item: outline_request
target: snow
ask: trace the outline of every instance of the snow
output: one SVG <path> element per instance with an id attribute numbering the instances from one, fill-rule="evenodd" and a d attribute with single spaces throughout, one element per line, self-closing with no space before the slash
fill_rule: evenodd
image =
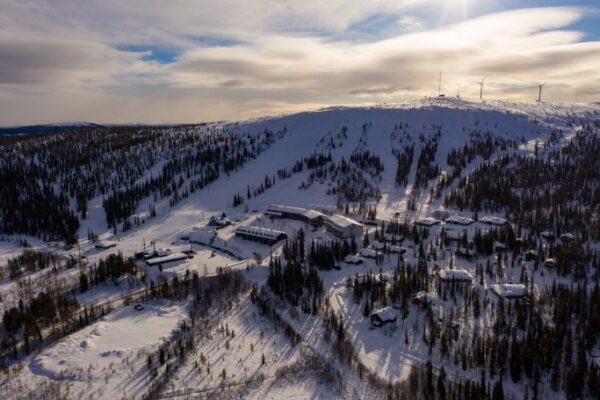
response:
<path id="1" fill-rule="evenodd" d="M 477 221 L 485 224 L 502 226 L 506 224 L 507 220 L 504 218 L 493 216 L 484 216 Z"/>
<path id="2" fill-rule="evenodd" d="M 379 221 L 393 217 L 432 227 L 428 238 L 434 238 L 453 221 L 467 226 L 474 220 L 440 208 L 444 199 L 430 199 L 425 189 L 416 197 L 416 209 L 410 209 L 408 199 L 419 192 L 411 184 L 398 188 L 393 177 L 397 163 L 391 151 L 413 143 L 418 157 L 420 133 L 427 137 L 440 125 L 443 131 L 435 160 L 445 174 L 450 170 L 445 160 L 450 149 L 462 147 L 473 129 L 506 138 L 526 140 L 514 154 L 531 154 L 537 142 L 547 137 L 551 129 L 565 129 L 567 137 L 576 127 L 568 127 L 575 115 L 583 121 L 600 118 L 600 106 L 544 103 L 519 103 L 500 101 L 473 102 L 451 99 L 439 100 L 425 99 L 420 101 L 378 107 L 334 108 L 238 123 L 240 132 L 276 131 L 285 126 L 288 132 L 268 150 L 238 170 L 222 176 L 218 181 L 192 194 L 172 208 L 168 206 L 168 199 L 157 203 L 157 216 L 126 232 L 113 233 L 106 225 L 101 196 L 90 200 L 88 218 L 81 224 L 79 245 L 91 264 L 111 253 L 121 252 L 126 256 L 139 252 L 153 242 L 157 248 L 171 248 L 172 255 L 182 251 L 177 247 L 191 244 L 195 257 L 165 264 L 162 273 L 155 268 L 144 267 L 153 278 L 183 275 L 187 269 L 203 275 L 214 275 L 220 267 L 244 270 L 245 279 L 260 286 L 266 281 L 267 269 L 258 261 L 281 251 L 280 246 L 270 246 L 236 238 L 235 231 L 249 225 L 261 231 L 270 230 L 292 236 L 301 228 L 307 233 L 307 240 L 335 240 L 330 233 L 300 221 L 271 219 L 263 214 L 267 210 L 295 210 L 306 216 L 319 216 L 338 212 L 335 195 L 327 195 L 328 182 L 317 181 L 307 191 L 298 188 L 309 172 L 305 171 L 277 181 L 274 187 L 234 208 L 231 203 L 234 194 L 245 193 L 246 185 L 255 186 L 279 168 L 290 168 L 295 161 L 315 152 L 330 152 L 335 162 L 348 157 L 356 149 L 366 149 L 381 156 L 385 168 L 380 181 L 375 182 L 383 194 L 376 208 Z M 93 325 L 74 333 L 30 358 L 23 376 L 32 380 L 65 378 L 73 387 L 72 393 L 94 394 L 95 398 L 122 398 L 125 391 L 131 399 L 142 393 L 145 380 L 130 374 L 133 369 L 145 375 L 144 359 L 136 356 L 167 338 L 184 316 L 184 305 L 153 304 L 138 312 L 129 307 L 118 309 Z M 286 398 L 342 398 L 321 376 L 305 375 L 276 377 L 277 369 L 299 363 L 303 357 L 280 332 L 275 332 L 270 322 L 259 315 L 246 297 L 221 316 L 217 325 L 207 326 L 206 337 L 198 343 L 197 353 L 173 381 L 176 388 L 208 388 L 218 383 L 217 374 L 226 369 L 232 382 L 260 372 L 268 376 L 263 384 L 248 387 L 241 397 L 253 399 Z M 360 360 L 380 377 L 395 382 L 406 379 L 412 365 L 427 360 L 427 348 L 414 333 L 425 324 L 425 313 L 412 306 L 409 317 L 372 332 L 360 306 L 353 303 L 351 291 L 344 284 L 346 277 L 373 271 L 390 272 L 396 264 L 396 256 L 383 255 L 383 264 L 374 264 L 374 249 L 359 249 L 363 257 L 347 256 L 342 271 L 320 271 L 332 309 L 343 316 Z M 290 315 L 286 310 L 285 317 L 293 323 L 303 337 L 303 344 L 327 356 L 319 317 Z M 114 299 L 139 287 L 135 282 L 124 281 L 95 287 L 76 297 L 83 303 Z M 37 292 L 48 279 L 70 282 L 78 279 L 79 268 L 50 275 L 49 270 L 28 274 Z M 440 279 L 473 279 L 476 264 L 462 260 L 454 263 L 460 268 L 439 270 Z M 4 277 L 0 283 L 2 309 L 15 304 L 22 291 L 15 283 Z M 15 236 L 0 241 L 0 267 L 22 251 Z M 414 263 L 415 246 L 400 243 L 403 238 L 385 234 L 384 239 L 399 244 L 389 246 L 390 253 L 406 251 L 405 260 Z M 523 293 L 522 284 L 473 284 L 476 289 L 496 289 L 504 296 Z M 533 271 L 531 262 L 525 265 L 538 286 L 554 281 L 567 281 L 550 271 Z M 232 224 L 219 230 L 210 229 L 207 224 L 211 216 L 220 216 L 225 211 Z M 86 238 L 88 229 L 100 235 L 103 242 L 114 244 L 112 249 L 98 249 Z M 489 321 L 461 320 L 461 335 L 469 329 L 488 329 Z M 201 352 L 209 358 L 213 377 L 193 367 Z M 389 135 L 398 123 L 406 124 L 407 142 Z M 478 220 L 484 224 L 501 225 L 507 222 L 504 217 L 489 215 Z M 514 282 L 521 265 L 514 268 L 506 266 L 504 281 Z M 442 316 L 450 305 L 436 296 L 435 313 Z M 439 252 L 436 262 L 445 266 L 452 253 L 452 248 Z M 217 331 L 222 323 L 235 331 L 235 337 L 228 337 Z M 463 170 L 463 176 L 484 161 L 478 157 Z M 49 249 L 48 245 L 32 238 L 26 238 L 35 248 Z M 77 255 L 77 250 L 51 249 L 62 256 Z M 147 211 L 150 200 L 146 199 L 137 207 L 139 216 Z M 348 138 L 335 138 L 343 126 L 347 128 Z M 465 227 L 465 232 L 472 238 L 475 226 Z M 262 352 L 268 360 L 265 366 L 260 365 Z M 362 128 L 364 123 L 371 123 L 367 133 Z M 326 147 L 330 139 L 336 144 L 335 148 Z M 410 336 L 410 344 L 404 344 L 405 335 Z M 189 243 L 180 239 L 189 235 Z M 349 265 L 360 260 L 362 265 Z M 230 349 L 223 350 L 228 340 Z"/>
<path id="3" fill-rule="evenodd" d="M 445 220 L 446 224 L 467 225 L 473 224 L 475 221 L 474 219 L 467 217 L 455 215 L 449 217 Z"/>
<path id="4" fill-rule="evenodd" d="M 285 232 L 277 230 L 271 229 L 266 228 L 258 226 L 240 226 L 235 229 L 235 233 L 241 233 L 253 236 L 258 238 L 275 240 L 281 237 L 286 236 Z"/>
<path id="5" fill-rule="evenodd" d="M 463 269 L 454 269 L 450 270 L 445 268 L 444 270 L 440 270 L 438 274 L 440 278 L 445 281 L 472 281 L 473 277 L 471 273 Z"/>
<path id="6" fill-rule="evenodd" d="M 440 221 L 434 218 L 430 217 L 425 217 L 416 221 L 417 226 L 418 225 L 430 227 L 436 225 L 440 223 Z"/>
<path id="7" fill-rule="evenodd" d="M 349 227 L 356 226 L 361 226 L 363 225 L 359 223 L 352 219 L 339 214 L 335 214 L 327 217 L 327 221 L 333 225 L 334 226 L 340 229 L 345 229 Z"/>
<path id="8" fill-rule="evenodd" d="M 377 252 L 375 250 L 368 248 L 361 248 L 363 249 L 359 249 L 359 254 L 363 257 L 370 258 L 374 258 L 377 256 Z"/>
<path id="9" fill-rule="evenodd" d="M 173 254 L 165 255 L 166 256 L 152 258 L 147 260 L 147 264 L 152 266 L 178 261 L 184 260 L 188 258 L 187 254 L 181 253 L 171 253 Z"/>
<path id="10" fill-rule="evenodd" d="M 117 244 L 117 242 L 109 240 L 102 240 L 97 242 L 96 241 L 95 247 L 99 249 L 108 249 L 116 246 Z"/>
<path id="11" fill-rule="evenodd" d="M 397 318 L 397 312 L 390 306 L 388 306 L 381 309 L 374 311 L 371 315 L 371 317 L 376 316 L 380 317 L 379 318 L 382 322 L 393 321 Z"/>
<path id="12" fill-rule="evenodd" d="M 60 380 L 68 384 L 72 393 L 101 394 L 102 398 L 120 397 L 125 392 L 130 396 L 141 394 L 146 388 L 137 375 L 132 375 L 130 371 L 141 368 L 147 362 L 143 353 L 155 348 L 163 341 L 168 339 L 171 333 L 185 317 L 185 310 L 181 305 L 165 303 L 147 304 L 142 311 L 136 311 L 133 306 L 127 306 L 108 314 L 97 322 L 70 335 L 33 357 L 27 366 L 32 379 Z"/>
<path id="13" fill-rule="evenodd" d="M 489 286 L 494 293 L 496 293 L 499 297 L 508 298 L 506 299 L 514 298 L 524 297 L 527 293 L 526 287 L 521 284 L 493 284 Z"/>
<path id="14" fill-rule="evenodd" d="M 359 264 L 363 262 L 364 261 L 360 258 L 356 256 L 352 255 L 347 255 L 344 260 L 346 263 L 353 264 Z"/>
<path id="15" fill-rule="evenodd" d="M 286 213 L 293 214 L 304 217 L 310 220 L 321 217 L 324 217 L 324 214 L 318 211 L 310 209 L 299 207 L 283 205 L 268 205 L 266 214 L 269 214 L 273 213 L 281 215 L 281 213 Z"/>

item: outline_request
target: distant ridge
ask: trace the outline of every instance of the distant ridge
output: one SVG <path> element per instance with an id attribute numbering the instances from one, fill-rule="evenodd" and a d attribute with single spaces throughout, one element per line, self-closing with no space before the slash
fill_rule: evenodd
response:
<path id="1" fill-rule="evenodd" d="M 70 131 L 88 128 L 100 128 L 104 127 L 103 125 L 86 122 L 76 122 L 74 123 L 50 124 L 35 125 L 12 127 L 0 127 L 0 136 L 35 134 L 52 133 L 62 131 Z"/>

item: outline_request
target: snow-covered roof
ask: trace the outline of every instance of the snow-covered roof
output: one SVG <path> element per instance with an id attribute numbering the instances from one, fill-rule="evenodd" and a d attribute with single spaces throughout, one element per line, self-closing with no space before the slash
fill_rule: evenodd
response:
<path id="1" fill-rule="evenodd" d="M 421 302 L 427 303 L 431 303 L 435 300 L 434 296 L 424 291 L 420 291 L 413 295 L 412 298 L 413 300 L 417 300 Z"/>
<path id="2" fill-rule="evenodd" d="M 395 310 L 390 306 L 388 306 L 381 309 L 373 311 L 370 317 L 376 316 L 383 322 L 389 321 L 393 321 L 397 318 L 397 314 Z"/>
<path id="3" fill-rule="evenodd" d="M 328 217 L 327 216 L 327 220 L 330 224 L 334 225 L 340 229 L 343 229 L 352 226 L 363 226 L 363 225 L 356 221 L 352 219 L 342 215 L 338 214 L 335 214 Z"/>
<path id="4" fill-rule="evenodd" d="M 516 298 L 525 296 L 527 293 L 526 287 L 521 284 L 494 284 L 490 286 L 491 290 L 499 296 L 506 298 Z"/>
<path id="5" fill-rule="evenodd" d="M 440 221 L 432 217 L 426 217 L 418 220 L 416 222 L 417 225 L 428 226 L 432 226 L 437 224 L 441 222 Z"/>
<path id="6" fill-rule="evenodd" d="M 364 257 L 375 258 L 377 254 L 378 253 L 374 250 L 370 248 L 362 248 L 360 249 L 359 250 L 359 254 Z"/>
<path id="7" fill-rule="evenodd" d="M 216 236 L 216 232 L 214 230 L 210 229 L 198 229 L 192 231 L 189 236 L 189 240 L 190 242 L 194 242 L 202 244 L 209 244 L 214 237 Z"/>
<path id="8" fill-rule="evenodd" d="M 240 226 L 235 229 L 235 233 L 239 233 L 246 234 L 267 239 L 276 239 L 283 235 L 286 235 L 285 232 L 277 230 L 256 226 Z"/>
<path id="9" fill-rule="evenodd" d="M 571 233 L 564 233 L 560 235 L 560 239 L 564 241 L 571 241 L 575 239 L 575 236 Z"/>
<path id="10" fill-rule="evenodd" d="M 324 214 L 318 211 L 310 209 L 299 207 L 283 205 L 269 205 L 267 209 L 267 213 L 277 215 L 281 215 L 281 213 L 286 213 L 290 214 L 301 215 L 309 219 L 313 219 L 324 216 Z"/>
<path id="11" fill-rule="evenodd" d="M 378 250 L 383 250 L 385 246 L 383 245 L 385 244 L 376 240 L 373 240 L 371 243 L 372 247 Z"/>
<path id="12" fill-rule="evenodd" d="M 389 278 L 388 276 L 384 274 L 374 273 L 360 273 L 362 274 L 357 274 L 353 277 L 357 279 L 359 283 L 364 284 L 368 282 L 370 277 L 371 282 L 375 284 L 388 282 Z"/>
<path id="13" fill-rule="evenodd" d="M 407 249 L 404 247 L 396 245 L 390 245 L 388 249 L 390 253 L 406 253 Z"/>
<path id="14" fill-rule="evenodd" d="M 186 259 L 188 255 L 181 253 L 174 253 L 162 257 L 158 257 L 150 259 L 146 261 L 148 265 L 154 265 L 181 260 Z"/>
<path id="15" fill-rule="evenodd" d="M 95 247 L 101 249 L 106 249 L 117 246 L 117 242 L 109 240 L 102 240 L 95 243 Z"/>
<path id="16" fill-rule="evenodd" d="M 448 269 L 438 271 L 440 279 L 448 281 L 473 281 L 473 276 L 468 271 L 461 269 L 454 269 L 450 270 Z"/>
<path id="17" fill-rule="evenodd" d="M 446 223 L 453 224 L 465 225 L 469 225 L 475 222 L 472 218 L 461 216 L 454 215 L 446 219 Z"/>
<path id="18" fill-rule="evenodd" d="M 388 241 L 401 241 L 404 239 L 403 235 L 397 235 L 388 233 L 384 233 L 384 239 Z"/>
<path id="19" fill-rule="evenodd" d="M 352 255 L 347 255 L 344 259 L 345 262 L 351 264 L 355 264 L 362 263 L 363 261 L 363 260 L 356 256 Z"/>
<path id="20" fill-rule="evenodd" d="M 481 218 L 480 217 L 479 222 L 486 224 L 493 225 L 497 225 L 501 226 L 506 224 L 507 220 L 504 218 L 493 216 L 485 216 Z"/>
<path id="21" fill-rule="evenodd" d="M 552 267 L 556 266 L 557 262 L 558 261 L 554 258 L 548 258 L 544 261 L 544 265 L 551 267 Z"/>

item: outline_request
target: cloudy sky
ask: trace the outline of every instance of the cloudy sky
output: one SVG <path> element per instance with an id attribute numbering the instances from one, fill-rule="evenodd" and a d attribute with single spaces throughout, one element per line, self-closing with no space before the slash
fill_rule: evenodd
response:
<path id="1" fill-rule="evenodd" d="M 537 95 L 536 82 L 545 82 L 544 97 L 549 101 L 574 101 L 577 95 L 580 101 L 600 101 L 600 2 L 596 0 L 317 0 L 221 0 L 217 1 L 193 0 L 0 0 L 0 125 L 74 121 L 126 123 L 193 122 L 224 119 L 232 120 L 339 104 L 368 104 L 397 101 L 438 94 L 438 71 L 443 70 L 443 93 L 455 96 L 459 89 L 464 97 L 478 97 L 480 79 L 486 77 L 486 97 L 532 101 Z"/>

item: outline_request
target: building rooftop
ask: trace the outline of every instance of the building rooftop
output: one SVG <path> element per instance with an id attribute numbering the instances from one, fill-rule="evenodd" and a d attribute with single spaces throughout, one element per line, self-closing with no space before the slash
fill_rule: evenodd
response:
<path id="1" fill-rule="evenodd" d="M 299 207 L 283 205 L 269 205 L 267 209 L 267 213 L 289 213 L 293 214 L 302 215 L 309 219 L 314 219 L 320 217 L 324 217 L 324 214 L 318 211 L 310 209 Z"/>
<path id="2" fill-rule="evenodd" d="M 464 225 L 469 225 L 475 222 L 472 218 L 454 215 L 446 219 L 446 223 Z"/>
<path id="3" fill-rule="evenodd" d="M 416 223 L 417 225 L 428 226 L 432 226 L 440 223 L 440 221 L 432 217 L 427 217 L 417 220 Z"/>
<path id="4" fill-rule="evenodd" d="M 506 298 L 511 298 L 522 297 L 526 295 L 527 291 L 525 286 L 521 284 L 494 284 L 490 286 L 491 290 L 499 296 Z"/>
<path id="5" fill-rule="evenodd" d="M 383 321 L 392 321 L 396 319 L 397 315 L 396 311 L 390 306 L 388 306 L 381 309 L 372 312 L 371 317 L 376 316 L 377 316 Z"/>
<path id="6" fill-rule="evenodd" d="M 479 222 L 486 224 L 495 225 L 505 225 L 508 221 L 504 218 L 492 216 L 485 216 L 481 218 L 480 217 Z"/>
<path id="7" fill-rule="evenodd" d="M 342 215 L 338 214 L 334 214 L 326 218 L 332 224 L 336 226 L 341 229 L 351 226 L 363 226 L 360 223 L 352 219 Z"/>
<path id="8" fill-rule="evenodd" d="M 268 239 L 276 239 L 282 235 L 286 235 L 286 233 L 282 231 L 267 228 L 256 226 L 240 226 L 235 229 L 235 233 L 241 233 L 251 235 Z"/>
<path id="9" fill-rule="evenodd" d="M 439 275 L 440 279 L 450 281 L 473 281 L 473 276 L 468 271 L 461 269 L 455 269 L 451 270 L 445 269 L 447 270 L 440 270 Z"/>

